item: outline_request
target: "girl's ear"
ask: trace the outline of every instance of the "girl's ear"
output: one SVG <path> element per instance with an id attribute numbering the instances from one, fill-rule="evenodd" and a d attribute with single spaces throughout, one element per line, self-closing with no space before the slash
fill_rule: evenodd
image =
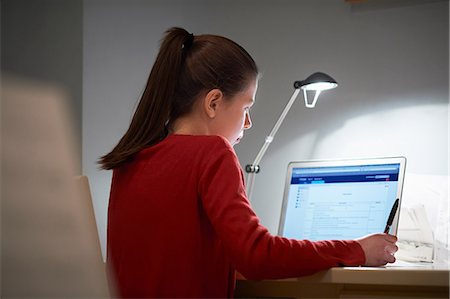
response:
<path id="1" fill-rule="evenodd" d="M 224 96 L 221 90 L 217 89 L 212 89 L 206 94 L 204 98 L 203 105 L 204 110 L 208 116 L 208 117 L 213 118 L 215 118 L 217 113 L 218 108 L 223 104 L 223 100 Z"/>

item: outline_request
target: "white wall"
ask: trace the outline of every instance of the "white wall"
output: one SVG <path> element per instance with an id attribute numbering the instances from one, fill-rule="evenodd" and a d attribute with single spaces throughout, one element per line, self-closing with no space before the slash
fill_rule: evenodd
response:
<path id="1" fill-rule="evenodd" d="M 448 125 L 449 113 L 448 90 L 448 48 L 449 44 L 448 1 L 434 2 L 418 5 L 378 6 L 374 8 L 353 7 L 342 0 L 248 0 L 244 1 L 208 0 L 109 1 L 84 0 L 83 99 L 83 171 L 90 177 L 103 250 L 105 246 L 107 205 L 111 173 L 97 170 L 96 160 L 111 149 L 126 130 L 158 49 L 158 42 L 166 29 L 172 26 L 182 26 L 195 34 L 212 33 L 227 36 L 244 46 L 254 57 L 263 73 L 253 112 L 253 127 L 236 149 L 242 164 L 250 163 L 293 91 L 292 82 L 305 78 L 314 71 L 323 71 L 333 76 L 340 84 L 337 89 L 323 93 L 315 109 L 304 109 L 301 96 L 291 110 L 261 164 L 262 172 L 257 175 L 252 205 L 263 222 L 274 234 L 277 230 L 286 165 L 292 160 L 405 155 L 408 159 L 407 172 L 448 175 Z"/>

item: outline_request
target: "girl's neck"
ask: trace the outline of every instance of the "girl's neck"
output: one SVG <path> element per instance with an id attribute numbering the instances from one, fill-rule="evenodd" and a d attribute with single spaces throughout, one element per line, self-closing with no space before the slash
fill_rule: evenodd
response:
<path id="1" fill-rule="evenodd" d="M 169 131 L 170 134 L 187 135 L 208 135 L 209 131 L 207 125 L 201 120 L 197 118 L 191 116 L 191 117 L 187 116 L 189 117 L 181 117 L 179 118 L 170 126 Z"/>

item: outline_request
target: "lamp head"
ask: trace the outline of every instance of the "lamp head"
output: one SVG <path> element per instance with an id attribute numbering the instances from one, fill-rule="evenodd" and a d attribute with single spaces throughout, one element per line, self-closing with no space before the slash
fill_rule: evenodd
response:
<path id="1" fill-rule="evenodd" d="M 295 81 L 294 84 L 294 88 L 297 89 L 299 88 L 305 90 L 310 91 L 308 90 L 315 91 L 321 91 L 331 89 L 337 87 L 337 82 L 330 76 L 324 73 L 320 72 L 316 72 L 311 75 L 304 80 L 302 81 Z"/>

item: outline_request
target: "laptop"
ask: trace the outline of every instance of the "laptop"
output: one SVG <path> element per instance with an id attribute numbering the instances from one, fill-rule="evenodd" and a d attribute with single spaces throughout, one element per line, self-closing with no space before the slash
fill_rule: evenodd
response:
<path id="1" fill-rule="evenodd" d="M 373 233 L 383 233 L 390 213 L 395 201 L 399 199 L 398 209 L 389 233 L 395 235 L 397 234 L 406 161 L 406 157 L 391 157 L 385 158 L 291 162 L 288 166 L 281 214 L 278 234 L 283 237 L 295 239 L 307 239 L 312 241 L 327 240 L 345 240 L 358 238 Z"/>

